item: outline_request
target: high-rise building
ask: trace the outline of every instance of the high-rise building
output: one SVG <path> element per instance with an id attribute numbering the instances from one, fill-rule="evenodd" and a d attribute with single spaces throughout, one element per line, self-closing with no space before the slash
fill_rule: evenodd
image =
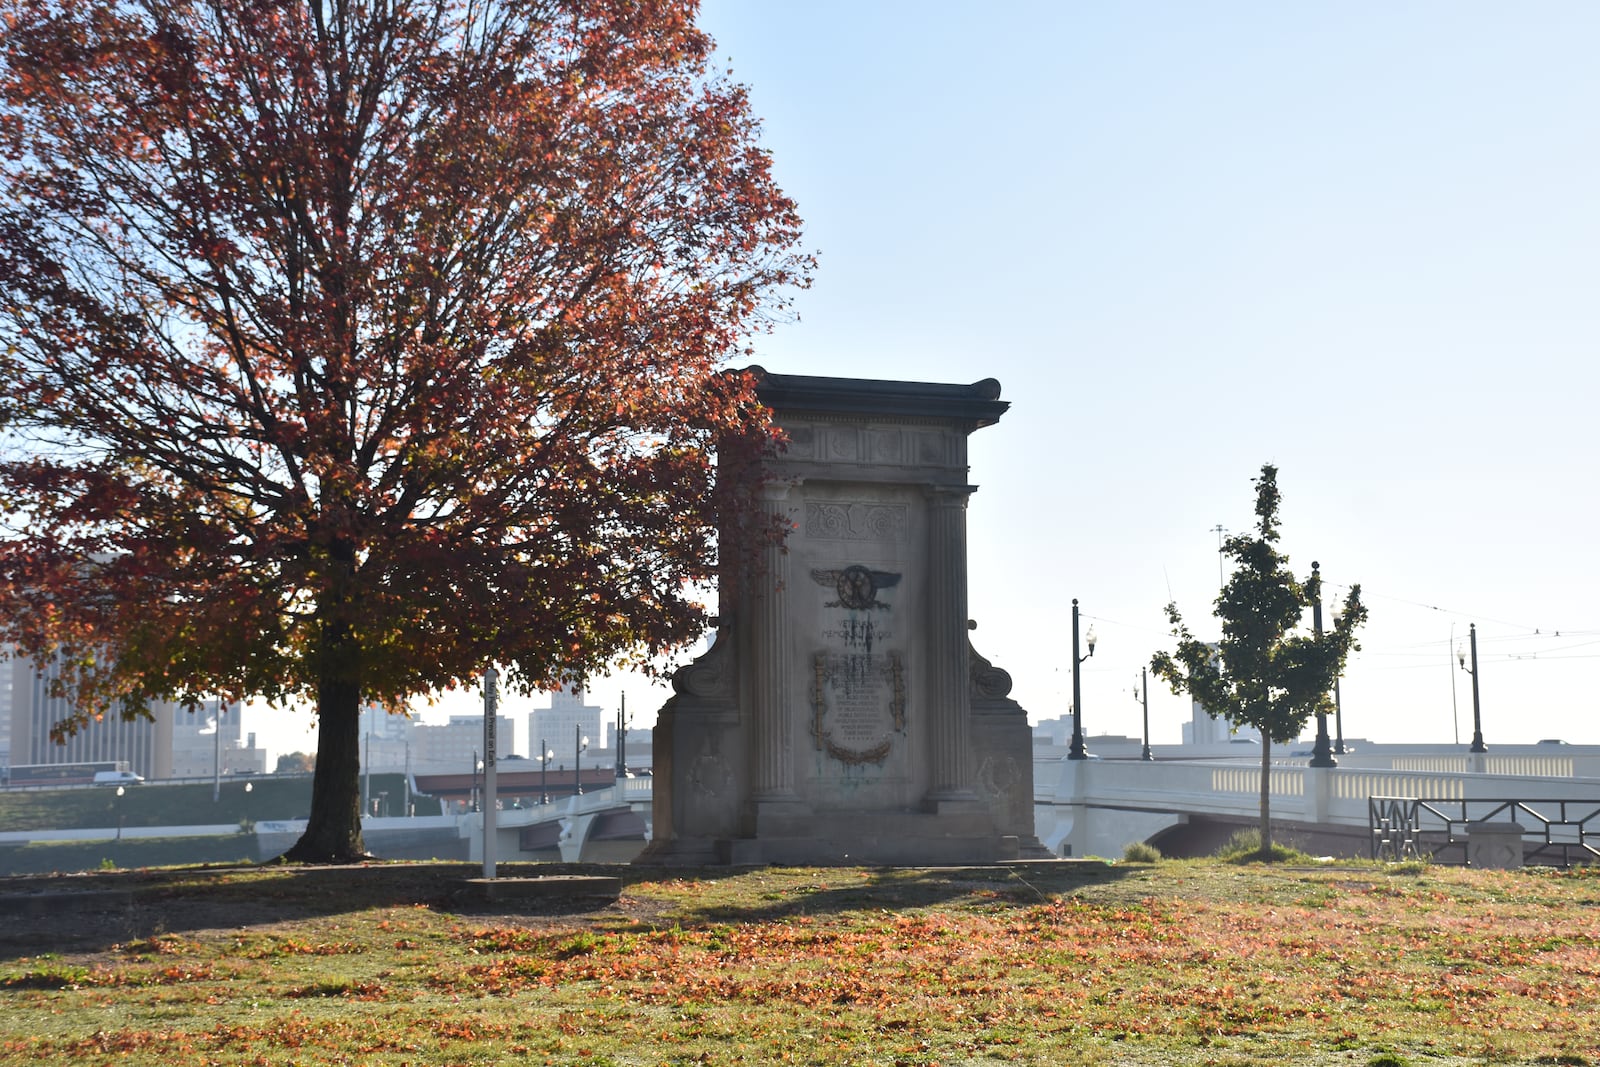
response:
<path id="1" fill-rule="evenodd" d="M 1196 700 L 1192 700 L 1192 721 L 1181 724 L 1183 744 L 1188 745 L 1209 745 L 1226 744 L 1236 740 L 1245 741 L 1255 740 L 1259 743 L 1260 731 L 1250 726 L 1235 726 L 1225 719 L 1211 714 Z"/>
<path id="2" fill-rule="evenodd" d="M 539 759 L 541 741 L 556 754 L 551 765 L 571 765 L 575 759 L 577 738 L 588 737 L 590 750 L 607 749 L 607 724 L 601 706 L 585 704 L 585 692 L 580 686 L 551 693 L 551 707 L 534 709 L 528 716 L 528 751 L 531 758 Z"/>
<path id="3" fill-rule="evenodd" d="M 50 739 L 51 726 L 70 717 L 67 699 L 49 694 L 51 685 L 58 675 L 56 663 L 49 664 L 41 674 L 32 659 L 13 659 L 10 727 L 11 765 L 126 761 L 132 771 L 149 779 L 172 777 L 173 734 L 176 706 L 159 702 L 152 703 L 153 718 L 128 721 L 113 713 L 89 723 L 60 745 Z"/>
<path id="4" fill-rule="evenodd" d="M 391 714 L 379 705 L 369 704 L 361 711 L 360 724 L 361 761 L 364 769 L 370 771 L 407 771 L 413 757 L 411 735 L 415 725 L 410 718 L 402 714 Z"/>
<path id="5" fill-rule="evenodd" d="M 375 740 L 398 741 L 405 741 L 409 735 L 412 722 L 405 714 L 391 714 L 379 705 L 370 704 L 362 709 L 360 720 L 360 734 L 362 738 L 370 737 Z"/>
<path id="6" fill-rule="evenodd" d="M 265 770 L 265 752 L 255 746 L 255 734 L 244 735 L 241 707 L 238 703 L 226 704 L 213 697 L 192 711 L 181 706 L 173 707 L 172 752 L 171 776 L 175 778 L 204 778 L 219 774 L 260 773 Z"/>

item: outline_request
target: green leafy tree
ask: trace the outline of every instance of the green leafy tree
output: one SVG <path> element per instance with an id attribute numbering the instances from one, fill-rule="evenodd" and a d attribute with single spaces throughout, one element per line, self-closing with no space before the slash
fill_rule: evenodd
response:
<path id="1" fill-rule="evenodd" d="M 1208 710 L 1236 725 L 1256 728 L 1261 734 L 1260 838 L 1263 857 L 1271 853 L 1269 771 L 1272 744 L 1295 741 L 1313 713 L 1332 711 L 1329 695 L 1351 652 L 1359 647 L 1354 632 L 1368 617 L 1357 585 L 1353 585 L 1330 630 L 1322 633 L 1305 632 L 1306 611 L 1320 598 L 1320 578 L 1301 583 L 1289 569 L 1287 557 L 1277 551 L 1280 497 L 1276 468 L 1267 463 L 1256 480 L 1255 532 L 1227 538 L 1221 551 L 1235 562 L 1234 572 L 1216 600 L 1215 614 L 1222 624 L 1222 638 L 1214 645 L 1196 639 L 1185 625 L 1175 602 L 1166 608 L 1178 644 L 1174 653 L 1158 652 L 1151 661 L 1154 674 L 1168 682 L 1175 694 L 1186 692 Z"/>
<path id="2" fill-rule="evenodd" d="M 315 756 L 302 752 L 279 754 L 274 773 L 283 774 L 308 773 L 313 772 L 315 765 Z"/>

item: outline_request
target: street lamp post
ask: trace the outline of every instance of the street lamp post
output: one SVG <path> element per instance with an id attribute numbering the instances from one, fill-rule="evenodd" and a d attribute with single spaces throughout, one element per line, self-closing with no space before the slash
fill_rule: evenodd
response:
<path id="1" fill-rule="evenodd" d="M 549 801 L 547 786 L 547 770 L 549 762 L 554 758 L 555 754 L 552 749 L 549 749 L 545 740 L 541 739 L 540 747 L 541 777 L 541 805 L 547 805 Z"/>
<path id="2" fill-rule="evenodd" d="M 116 796 L 117 826 L 116 839 L 119 843 L 122 838 L 123 820 L 122 799 L 125 795 L 125 787 L 120 785 L 116 789 Z"/>
<path id="3" fill-rule="evenodd" d="M 626 694 L 622 693 L 620 700 L 620 707 L 617 718 L 617 769 L 616 776 L 619 781 L 627 776 L 626 753 L 626 735 L 628 719 L 626 705 Z"/>
<path id="4" fill-rule="evenodd" d="M 575 725 L 575 795 L 583 795 L 583 790 L 581 779 L 581 755 L 588 747 L 589 739 L 581 734 L 581 725 Z"/>
<path id="5" fill-rule="evenodd" d="M 1079 600 L 1073 598 L 1071 615 L 1073 670 L 1073 735 L 1068 756 L 1068 760 L 1082 760 L 1090 757 L 1085 747 L 1082 728 L 1080 675 L 1082 663 L 1093 656 L 1096 644 L 1094 629 L 1091 625 L 1086 636 L 1088 651 L 1087 655 L 1080 657 L 1078 653 L 1079 645 Z"/>
<path id="6" fill-rule="evenodd" d="M 1324 703 L 1326 696 L 1324 692 L 1316 710 L 1317 734 L 1309 766 L 1319 768 L 1332 768 L 1338 765 L 1332 754 L 1331 743 L 1328 732 L 1327 716 Z M 1314 632 L 1319 646 L 1322 633 L 1322 622 L 1321 581 L 1319 563 L 1313 560 L 1308 591 L 1312 599 Z"/>
<path id="7" fill-rule="evenodd" d="M 1141 680 L 1139 688 L 1134 690 L 1134 696 L 1142 704 L 1143 730 L 1143 742 L 1141 759 L 1148 762 L 1153 760 L 1150 744 L 1148 706 L 1147 668 L 1141 668 Z"/>
<path id="8" fill-rule="evenodd" d="M 1471 668 L 1466 667 L 1466 657 L 1458 650 L 1458 661 L 1462 670 L 1466 671 L 1472 678 L 1473 714 L 1474 730 L 1473 737 L 1469 752 L 1479 754 L 1486 752 L 1481 726 L 1478 672 L 1478 659 L 1476 642 L 1475 623 L 1469 625 L 1469 638 L 1471 653 Z"/>
<path id="9" fill-rule="evenodd" d="M 1342 730 L 1342 708 L 1340 692 L 1340 680 L 1336 677 L 1334 681 L 1335 735 L 1334 753 L 1338 755 L 1347 754 Z"/>

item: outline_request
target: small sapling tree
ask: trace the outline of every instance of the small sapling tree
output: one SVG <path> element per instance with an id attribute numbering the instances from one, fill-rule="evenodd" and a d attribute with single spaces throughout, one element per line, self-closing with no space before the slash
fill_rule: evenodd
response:
<path id="1" fill-rule="evenodd" d="M 1301 583 L 1289 569 L 1287 557 L 1277 551 L 1279 498 L 1276 467 L 1266 464 L 1256 480 L 1256 531 L 1227 538 L 1221 551 L 1236 563 L 1233 573 L 1215 602 L 1223 634 L 1215 646 L 1196 639 L 1184 623 L 1175 602 L 1166 608 L 1177 645 L 1175 652 L 1157 652 L 1152 661 L 1152 672 L 1169 683 L 1174 693 L 1188 693 L 1209 711 L 1236 725 L 1257 728 L 1261 737 L 1260 836 L 1262 857 L 1271 855 L 1269 771 L 1272 745 L 1295 740 L 1313 713 L 1332 711 L 1329 694 L 1351 651 L 1358 648 L 1354 633 L 1367 616 L 1358 585 L 1353 585 L 1330 630 L 1319 634 L 1305 630 L 1305 613 L 1320 594 L 1317 578 Z"/>

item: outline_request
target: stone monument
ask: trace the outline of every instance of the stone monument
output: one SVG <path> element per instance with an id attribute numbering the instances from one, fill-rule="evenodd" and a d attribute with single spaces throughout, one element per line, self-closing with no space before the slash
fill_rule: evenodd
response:
<path id="1" fill-rule="evenodd" d="M 719 629 L 709 651 L 673 675 L 674 696 L 661 709 L 654 732 L 654 836 L 639 862 L 669 864 L 960 864 L 1048 856 L 1033 832 L 1032 738 L 1024 710 L 1009 697 L 1010 677 L 972 650 L 967 601 L 968 434 L 998 420 L 1008 407 L 995 380 L 959 385 L 778 375 L 756 368 L 759 395 L 787 436 L 787 447 L 766 464 L 762 507 L 790 531 L 786 539 L 733 566 L 723 581 Z"/>

